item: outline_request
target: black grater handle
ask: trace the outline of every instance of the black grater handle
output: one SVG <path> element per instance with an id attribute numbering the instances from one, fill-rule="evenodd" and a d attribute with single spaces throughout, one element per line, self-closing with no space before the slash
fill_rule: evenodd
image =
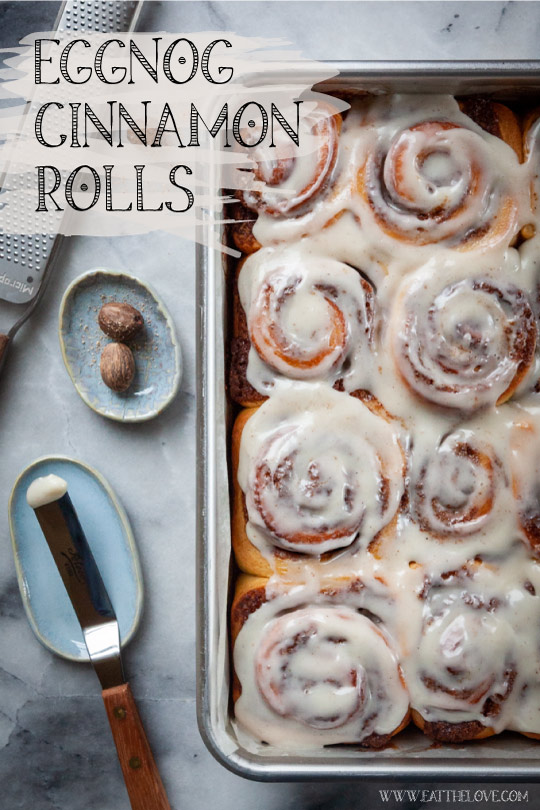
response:
<path id="1" fill-rule="evenodd" d="M 0 373 L 2 371 L 7 353 L 11 340 L 9 336 L 5 334 L 0 333 Z"/>
<path id="2" fill-rule="evenodd" d="M 4 334 L 0 334 L 0 372 L 2 368 L 10 341 L 9 336 Z"/>
<path id="3" fill-rule="evenodd" d="M 3 335 L 0 331 L 0 370 L 4 364 L 5 356 L 6 356 L 9 345 L 11 342 L 9 335 Z"/>

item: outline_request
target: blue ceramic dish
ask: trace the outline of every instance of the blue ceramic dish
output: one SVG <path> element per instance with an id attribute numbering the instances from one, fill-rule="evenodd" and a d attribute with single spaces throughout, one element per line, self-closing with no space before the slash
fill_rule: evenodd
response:
<path id="1" fill-rule="evenodd" d="M 37 638 L 52 652 L 74 661 L 88 661 L 88 655 L 79 623 L 34 512 L 25 499 L 28 487 L 35 478 L 53 473 L 68 481 L 68 490 L 116 613 L 122 644 L 128 643 L 136 630 L 141 616 L 143 591 L 139 558 L 132 532 L 126 515 L 109 485 L 96 471 L 80 462 L 62 456 L 39 459 L 25 469 L 16 481 L 9 503 L 9 522 L 19 587 L 29 622 Z"/>
<path id="2" fill-rule="evenodd" d="M 178 391 L 181 377 L 181 354 L 173 323 L 164 305 L 153 290 L 145 283 L 126 273 L 99 269 L 87 272 L 71 283 L 62 300 L 59 319 L 59 336 L 64 362 L 75 388 L 85 403 L 95 411 L 106 417 L 119 421 L 130 422 L 144 421 L 159 415 L 172 400 Z M 109 389 L 100 378 L 100 358 L 103 347 L 113 341 L 100 330 L 97 319 L 100 308 L 109 301 L 125 302 L 132 305 L 142 313 L 145 323 L 144 330 L 129 343 L 134 353 L 136 372 L 134 380 L 127 392 L 119 394 Z"/>

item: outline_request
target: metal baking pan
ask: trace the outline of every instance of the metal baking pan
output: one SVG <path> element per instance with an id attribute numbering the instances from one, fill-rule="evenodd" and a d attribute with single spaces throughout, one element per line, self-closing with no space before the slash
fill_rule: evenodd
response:
<path id="1" fill-rule="evenodd" d="M 198 408 L 198 699 L 198 722 L 205 744 L 220 763 L 238 775 L 264 781 L 294 781 L 372 779 L 424 782 L 444 781 L 540 782 L 540 743 L 509 733 L 467 745 L 436 746 L 418 730 L 410 728 L 394 739 L 392 747 L 378 752 L 360 751 L 353 746 L 335 746 L 310 756 L 282 754 L 270 748 L 255 750 L 238 740 L 231 718 L 229 690 L 228 620 L 231 556 L 229 501 L 228 439 L 231 417 L 225 391 L 225 350 L 228 326 L 227 295 L 225 280 L 228 257 L 199 244 L 197 252 Z M 484 93 L 503 101 L 532 103 L 540 101 L 540 60 L 499 62 L 331 62 L 338 75 L 316 87 L 325 92 L 359 89 L 376 92 L 445 93 L 462 96 Z M 219 189 L 219 178 L 215 178 L 215 190 Z"/>

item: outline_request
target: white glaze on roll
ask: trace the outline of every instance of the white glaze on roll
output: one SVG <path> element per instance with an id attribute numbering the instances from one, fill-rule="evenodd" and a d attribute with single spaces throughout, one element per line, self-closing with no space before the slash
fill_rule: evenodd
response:
<path id="1" fill-rule="evenodd" d="M 374 324 L 374 290 L 355 269 L 333 259 L 311 253 L 306 243 L 290 247 L 262 249 L 248 259 L 242 268 L 238 281 L 241 303 L 246 313 L 251 342 L 247 377 L 252 386 L 262 394 L 271 393 L 276 378 L 326 380 L 332 384 L 340 378 L 346 391 L 351 391 L 364 387 L 372 375 L 372 347 Z"/>
<path id="2" fill-rule="evenodd" d="M 287 386 L 261 406 L 247 423 L 242 435 L 238 478 L 246 497 L 248 517 L 247 532 L 250 541 L 271 557 L 273 546 L 318 555 L 324 552 L 348 546 L 357 539 L 365 547 L 396 515 L 403 489 L 404 461 L 397 430 L 385 419 L 374 414 L 359 400 L 320 384 Z"/>
<path id="3" fill-rule="evenodd" d="M 377 143 L 368 153 L 359 175 L 360 193 L 368 204 L 379 227 L 397 239 L 422 245 L 445 242 L 451 245 L 467 246 L 471 240 L 499 242 L 506 240 L 515 230 L 517 222 L 517 203 L 511 190 L 513 185 L 510 173 L 497 173 L 496 164 L 506 159 L 504 144 L 487 136 L 477 128 L 471 128 L 471 123 L 448 121 L 443 118 L 422 121 L 411 126 L 404 122 L 403 129 L 383 129 L 378 134 Z"/>
<path id="4" fill-rule="evenodd" d="M 471 563 L 452 573 L 425 579 L 415 598 L 408 597 L 408 619 L 403 621 L 402 629 L 407 638 L 407 648 L 415 652 L 403 656 L 402 661 L 412 705 L 427 722 L 458 723 L 476 721 L 498 732 L 514 725 L 517 708 L 530 732 L 538 721 L 533 711 L 526 720 L 522 688 L 528 683 L 535 684 L 538 642 L 533 640 L 528 654 L 526 645 L 531 643 L 524 628 L 537 625 L 539 614 L 539 599 L 536 593 L 539 572 L 537 566 L 528 560 L 522 549 L 517 549 L 498 564 Z"/>
<path id="5" fill-rule="evenodd" d="M 534 215 L 531 222 L 536 225 L 536 231 L 539 231 L 538 225 L 540 224 L 540 108 L 537 108 L 527 128 L 524 144 L 526 157 L 530 168 L 531 180 L 531 194 L 533 210 Z"/>
<path id="6" fill-rule="evenodd" d="M 513 283 L 487 274 L 464 275 L 461 265 L 452 267 L 453 273 L 448 275 L 449 264 L 445 268 L 433 261 L 409 277 L 398 294 L 392 310 L 390 339 L 397 369 L 409 386 L 423 398 L 438 405 L 469 411 L 498 402 L 509 395 L 516 381 L 525 375 L 533 360 L 536 343 L 536 324 L 527 294 Z"/>
<path id="7" fill-rule="evenodd" d="M 461 428 L 445 436 L 438 447 L 427 458 L 412 486 L 412 510 L 414 517 L 423 529 L 438 537 L 455 539 L 475 533 L 489 526 L 496 513 L 501 491 L 508 487 L 508 480 L 504 473 L 502 462 L 497 457 L 491 445 L 479 438 L 473 430 Z"/>
<path id="8" fill-rule="evenodd" d="M 352 592 L 333 597 L 341 603 L 337 605 L 305 586 L 274 598 L 248 617 L 235 645 L 235 668 L 242 684 L 242 693 L 236 705 L 236 714 L 242 725 L 258 738 L 282 748 L 307 748 L 342 742 L 361 742 L 372 735 L 389 735 L 399 727 L 406 716 L 409 703 L 392 638 L 379 622 L 361 613 L 363 598 Z"/>
<path id="9" fill-rule="evenodd" d="M 297 157 L 297 150 L 284 130 L 274 130 L 271 146 L 263 145 L 253 148 L 251 156 L 255 162 L 252 178 L 248 176 L 249 188 L 243 191 L 244 204 L 255 210 L 260 210 L 273 217 L 293 216 L 319 197 L 324 197 L 332 178 L 337 159 L 341 118 L 325 105 L 316 105 L 301 121 L 299 129 L 299 142 L 301 139 L 302 157 Z M 259 137 L 259 133 L 253 133 L 252 137 Z"/>

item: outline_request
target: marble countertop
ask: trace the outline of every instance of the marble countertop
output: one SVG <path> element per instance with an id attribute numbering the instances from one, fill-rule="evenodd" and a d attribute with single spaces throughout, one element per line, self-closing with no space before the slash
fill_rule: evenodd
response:
<path id="1" fill-rule="evenodd" d="M 197 730 L 195 704 L 195 395 L 195 264 L 193 243 L 157 233 L 146 236 L 110 239 L 72 238 L 66 241 L 44 303 L 18 337 L 0 383 L 0 806 L 8 810 L 125 810 L 129 807 L 100 695 L 98 682 L 91 668 L 57 659 L 38 644 L 27 623 L 17 586 L 7 524 L 7 500 L 17 474 L 38 455 L 65 454 L 79 458 L 100 470 L 114 487 L 131 520 L 140 551 L 146 590 L 145 612 L 138 634 L 125 652 L 125 664 L 174 809 L 200 810 L 217 806 L 224 810 L 272 809 L 339 810 L 346 808 L 381 805 L 376 785 L 261 784 L 245 781 L 222 768 L 207 752 Z M 148 2 L 139 28 L 180 32 L 215 30 L 285 37 L 308 56 L 325 59 L 436 58 L 538 58 L 540 3 L 534 2 L 243 2 L 154 2 Z M 184 375 L 180 395 L 161 417 L 144 425 L 122 425 L 104 420 L 88 409 L 78 397 L 63 367 L 56 330 L 59 301 L 69 281 L 85 270 L 98 266 L 128 270 L 150 281 L 168 303 L 179 334 L 184 356 Z M 0 4 L 1 46 L 13 45 L 20 34 L 49 27 L 56 11 L 52 2 L 4 2 Z M 529 784 L 529 807 L 540 808 L 540 791 Z M 9 309 L 0 308 L 0 329 L 10 325 Z"/>

